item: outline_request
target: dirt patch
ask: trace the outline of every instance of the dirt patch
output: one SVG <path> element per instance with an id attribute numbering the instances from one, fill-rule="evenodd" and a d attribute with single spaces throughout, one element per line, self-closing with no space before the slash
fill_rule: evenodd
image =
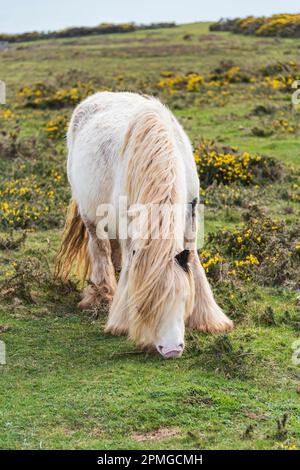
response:
<path id="1" fill-rule="evenodd" d="M 178 428 L 159 428 L 159 429 L 152 431 L 143 433 L 141 432 L 136 432 L 132 434 L 132 439 L 136 441 L 137 442 L 152 441 L 161 440 L 172 437 L 180 433 L 180 429 Z"/>
<path id="2" fill-rule="evenodd" d="M 245 416 L 253 420 L 262 421 L 269 419 L 267 418 L 269 417 L 264 414 L 262 414 L 250 411 L 246 411 L 245 414 Z"/>
<path id="3" fill-rule="evenodd" d="M 224 38 L 213 34 L 204 34 L 199 37 L 199 41 L 224 41 Z"/>
<path id="4" fill-rule="evenodd" d="M 201 45 L 191 45 L 187 46 L 179 44 L 168 45 L 158 46 L 146 44 L 145 43 L 144 47 L 136 46 L 125 46 L 104 48 L 100 48 L 92 52 L 101 56 L 102 57 L 164 57 L 184 55 L 185 56 L 190 55 L 188 56 L 194 55 L 198 56 L 205 52 L 205 48 L 201 47 Z"/>

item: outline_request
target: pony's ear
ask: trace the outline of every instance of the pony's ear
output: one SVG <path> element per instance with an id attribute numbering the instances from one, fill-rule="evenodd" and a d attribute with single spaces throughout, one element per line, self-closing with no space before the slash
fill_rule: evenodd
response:
<path id="1" fill-rule="evenodd" d="M 175 256 L 175 258 L 180 266 L 186 271 L 188 271 L 188 265 L 190 254 L 190 250 L 186 250 L 186 249 L 184 250 Z"/>

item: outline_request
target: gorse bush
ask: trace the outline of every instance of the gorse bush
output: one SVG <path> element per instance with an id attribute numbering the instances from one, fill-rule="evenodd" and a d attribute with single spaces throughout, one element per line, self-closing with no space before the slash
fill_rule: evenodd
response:
<path id="1" fill-rule="evenodd" d="M 48 122 L 45 129 L 45 132 L 48 138 L 55 140 L 63 137 L 66 135 L 68 123 L 68 117 L 64 115 L 59 115 L 49 121 Z"/>
<path id="2" fill-rule="evenodd" d="M 239 377 L 243 378 L 251 376 L 255 365 L 260 358 L 259 356 L 254 354 L 250 349 L 244 349 L 243 345 L 235 345 L 228 335 L 222 335 L 215 338 L 214 337 L 201 353 L 201 358 L 205 367 L 209 370 L 214 369 L 228 377 Z"/>
<path id="3" fill-rule="evenodd" d="M 38 32 L 36 31 L 18 34 L 0 34 L 0 41 L 6 41 L 14 43 L 17 42 L 21 42 L 41 40 L 47 39 L 80 37 L 82 36 L 97 35 L 117 33 L 126 33 L 144 29 L 170 28 L 176 26 L 176 24 L 171 22 L 163 22 L 161 23 L 153 23 L 146 25 L 137 25 L 133 23 L 114 24 L 108 23 L 103 23 L 93 27 L 72 27 L 57 31 L 43 32 Z"/>
<path id="4" fill-rule="evenodd" d="M 35 256 L 24 257 L 20 260 L 13 260 L 6 266 L 6 270 L 3 277 L 0 282 L 0 300 L 13 301 L 18 304 L 22 303 L 29 304 L 34 304 L 43 303 L 42 300 L 45 296 L 50 300 L 57 300 L 57 295 L 62 296 L 68 296 L 70 301 L 70 296 L 76 296 L 76 286 L 70 281 L 64 283 L 54 278 L 46 256 L 44 252 L 35 252 Z"/>
<path id="5" fill-rule="evenodd" d="M 244 185 L 261 182 L 265 180 L 275 181 L 281 178 L 283 174 L 283 168 L 281 164 L 274 159 L 258 155 L 251 155 L 247 152 L 240 152 L 236 149 L 228 146 L 218 147 L 214 141 L 206 140 L 202 140 L 196 147 L 194 155 L 201 184 L 203 187 L 207 187 L 215 182 L 228 184 L 238 182 Z"/>
<path id="6" fill-rule="evenodd" d="M 256 207 L 247 213 L 245 225 L 237 230 L 222 230 L 209 235 L 207 249 L 199 253 L 204 267 L 213 279 L 218 279 L 231 277 L 243 280 L 255 280 L 267 285 L 288 285 L 299 288 L 300 284 L 300 241 L 299 237 L 300 229 L 299 225 L 291 229 L 284 221 L 277 222 L 268 217 Z"/>
<path id="7" fill-rule="evenodd" d="M 181 91 L 190 92 L 198 92 L 204 88 L 202 87 L 210 88 L 214 88 L 223 86 L 227 86 L 231 84 L 244 82 L 246 83 L 250 82 L 251 78 L 250 72 L 244 70 L 239 66 L 235 65 L 234 63 L 222 61 L 219 67 L 218 67 L 205 76 L 196 72 L 190 72 L 186 74 L 178 74 L 171 72 L 164 72 L 158 83 L 158 88 L 171 94 Z"/>
<path id="8" fill-rule="evenodd" d="M 289 75 L 294 75 L 294 74 L 299 72 L 299 66 L 294 60 L 290 60 L 286 62 L 284 62 L 280 61 L 263 66 L 259 71 L 264 76 L 274 76 L 278 75 L 282 76 Z"/>
<path id="9" fill-rule="evenodd" d="M 4 279 L 0 284 L 0 298 L 3 300 L 12 300 L 17 298 L 20 301 L 24 301 L 30 303 L 35 303 L 32 292 L 37 286 L 40 287 L 45 282 L 51 282 L 51 273 L 50 269 L 44 270 L 42 262 L 36 257 L 32 257 L 28 258 L 25 258 L 20 261 L 12 261 L 10 265 L 7 268 Z"/>
<path id="10" fill-rule="evenodd" d="M 250 16 L 242 19 L 238 18 L 231 20 L 222 20 L 210 26 L 210 31 L 227 31 L 249 35 L 266 36 L 296 37 L 300 37 L 300 14 L 277 14 L 270 17 L 256 17 Z"/>
<path id="11" fill-rule="evenodd" d="M 6 229 L 10 227 L 14 229 L 39 227 L 44 228 L 58 226 L 62 218 L 67 197 L 66 184 L 63 180 L 63 176 L 54 170 L 51 177 L 45 178 L 42 182 L 36 174 L 31 174 L 22 178 L 11 178 L 0 182 L 0 227 Z"/>
<path id="12" fill-rule="evenodd" d="M 293 122 L 289 121 L 286 117 L 283 116 L 279 118 L 274 120 L 273 120 L 271 124 L 274 131 L 280 133 L 287 133 L 294 134 L 299 131 L 300 127 L 300 125 L 297 121 Z"/>
<path id="13" fill-rule="evenodd" d="M 0 156 L 3 163 L 9 158 L 9 172 L 0 178 L 0 228 L 7 230 L 9 228 L 13 229 L 46 228 L 58 226 L 64 217 L 64 210 L 69 198 L 69 193 L 65 171 L 64 155 L 57 143 L 53 143 L 39 135 L 35 138 L 30 139 L 22 136 L 17 128 L 7 132 L 3 132 L 0 141 Z"/>
<path id="14" fill-rule="evenodd" d="M 194 92 L 199 91 L 204 82 L 204 76 L 192 72 L 185 75 L 184 74 L 176 75 L 169 73 L 164 73 L 164 77 L 159 81 L 158 86 L 162 89 L 170 93 L 174 93 L 175 91 L 182 90 L 190 92 Z"/>
<path id="15" fill-rule="evenodd" d="M 69 88 L 57 88 L 52 85 L 44 83 L 37 83 L 31 86 L 27 86 L 23 87 L 18 91 L 17 96 L 21 105 L 25 107 L 46 109 L 44 108 L 58 109 L 70 106 L 74 106 L 88 96 L 95 92 L 95 88 L 92 82 L 77 82 L 75 85 Z"/>
<path id="16" fill-rule="evenodd" d="M 293 59 L 286 62 L 275 62 L 256 69 L 229 61 L 221 61 L 217 67 L 204 74 L 197 71 L 197 70 L 187 73 L 175 71 L 167 71 L 162 73 L 160 80 L 152 83 L 150 79 L 147 85 L 147 93 L 162 95 L 164 101 L 166 101 L 171 107 L 180 109 L 189 106 L 200 106 L 209 104 L 223 107 L 233 97 L 238 95 L 244 100 L 247 98 L 260 97 L 269 101 L 281 96 L 289 94 L 289 101 L 294 85 L 295 81 L 300 77 L 300 66 Z M 113 89 L 118 90 L 118 84 L 114 83 Z"/>
<path id="17" fill-rule="evenodd" d="M 223 83 L 250 83 L 253 73 L 248 70 L 243 70 L 239 65 L 235 65 L 233 61 L 221 61 L 219 66 L 214 69 L 209 75 L 210 82 L 217 81 Z"/>

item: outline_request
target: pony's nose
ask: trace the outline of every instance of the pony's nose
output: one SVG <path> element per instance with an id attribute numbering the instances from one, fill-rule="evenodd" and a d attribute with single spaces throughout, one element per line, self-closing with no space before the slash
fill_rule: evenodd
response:
<path id="1" fill-rule="evenodd" d="M 181 356 L 183 352 L 184 348 L 184 344 L 182 343 L 181 342 L 178 346 L 169 348 L 170 347 L 166 347 L 159 345 L 157 348 L 158 352 L 162 355 L 163 358 L 167 359 L 172 358 L 176 358 Z"/>

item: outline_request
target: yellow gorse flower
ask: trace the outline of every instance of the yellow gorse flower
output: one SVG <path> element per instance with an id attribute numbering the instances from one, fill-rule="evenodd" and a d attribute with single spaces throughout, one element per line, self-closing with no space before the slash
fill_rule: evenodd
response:
<path id="1" fill-rule="evenodd" d="M 240 260 L 236 260 L 235 263 L 236 267 L 246 266 L 251 265 L 258 265 L 260 264 L 259 261 L 256 256 L 255 256 L 251 254 L 250 255 L 245 258 L 246 259 Z"/>
<path id="2" fill-rule="evenodd" d="M 253 167 L 259 163 L 262 158 L 260 155 L 252 156 L 247 152 L 239 153 L 233 148 L 226 151 L 217 147 L 213 141 L 203 140 L 195 149 L 194 156 L 200 178 L 205 185 L 210 185 L 215 179 L 217 182 L 230 183 L 238 181 L 247 184 L 251 182 L 254 176 L 253 171 Z"/>
<path id="3" fill-rule="evenodd" d="M 178 75 L 170 76 L 166 78 L 162 78 L 159 82 L 158 87 L 171 94 L 179 90 L 184 90 L 190 92 L 194 92 L 199 91 L 200 87 L 204 84 L 204 77 L 201 75 L 195 73 L 191 73 L 186 75 Z"/>

